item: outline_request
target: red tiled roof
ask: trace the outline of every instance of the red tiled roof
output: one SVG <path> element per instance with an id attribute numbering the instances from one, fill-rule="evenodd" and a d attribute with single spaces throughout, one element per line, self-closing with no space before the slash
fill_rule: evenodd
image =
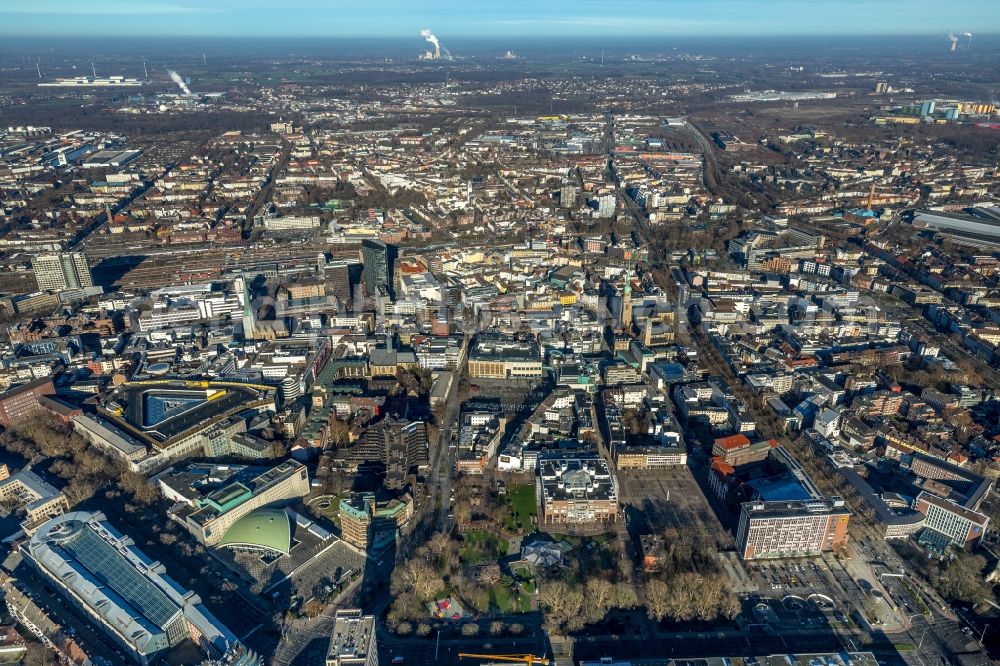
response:
<path id="1" fill-rule="evenodd" d="M 743 433 L 738 434 L 715 439 L 714 443 L 728 450 L 731 450 L 751 445 L 750 440 Z"/>
<path id="2" fill-rule="evenodd" d="M 712 458 L 711 469 L 723 476 L 728 476 L 735 473 L 735 468 L 721 459 L 721 458 L 717 456 Z"/>

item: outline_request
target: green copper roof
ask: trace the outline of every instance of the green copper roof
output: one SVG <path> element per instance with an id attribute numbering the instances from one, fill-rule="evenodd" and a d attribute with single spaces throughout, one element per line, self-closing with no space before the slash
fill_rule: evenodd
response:
<path id="1" fill-rule="evenodd" d="M 208 494 L 204 502 L 198 504 L 209 505 L 215 508 L 219 513 L 223 513 L 227 512 L 251 498 L 253 495 L 253 491 L 243 483 L 236 482 L 225 486 Z"/>
<path id="2" fill-rule="evenodd" d="M 254 511 L 240 519 L 229 528 L 220 543 L 220 547 L 233 546 L 247 546 L 267 549 L 285 554 L 289 553 L 291 542 L 291 527 L 289 518 L 283 510 L 277 509 L 262 508 Z"/>

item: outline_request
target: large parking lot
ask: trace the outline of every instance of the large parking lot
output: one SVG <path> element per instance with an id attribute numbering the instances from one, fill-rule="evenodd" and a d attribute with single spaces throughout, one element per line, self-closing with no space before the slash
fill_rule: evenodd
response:
<path id="1" fill-rule="evenodd" d="M 637 526 L 639 533 L 660 533 L 669 527 L 689 533 L 698 533 L 718 536 L 726 533 L 703 494 L 701 489 L 686 466 L 677 466 L 660 470 L 637 470 L 619 471 L 617 475 L 621 502 L 636 509 L 631 514 L 644 521 L 645 526 Z"/>
<path id="2" fill-rule="evenodd" d="M 878 614 L 878 621 L 885 630 L 895 629 L 900 625 L 899 608 L 893 594 L 887 595 L 876 575 L 855 575 L 829 553 L 821 557 L 804 559 L 757 561 L 746 564 L 751 579 L 757 586 L 759 596 L 763 598 L 781 599 L 794 598 L 803 599 L 825 611 L 832 610 L 838 623 L 846 623 L 853 620 L 851 612 L 863 610 L 867 597 L 875 599 L 874 608 Z"/>
<path id="3" fill-rule="evenodd" d="M 831 579 L 831 575 L 827 566 L 820 558 L 808 558 L 810 559 L 754 561 L 746 564 L 751 579 L 757 583 L 759 590 L 763 593 L 785 592 L 792 593 L 809 593 L 818 592 L 829 594 L 833 591 L 839 591 L 839 585 Z"/>
<path id="4" fill-rule="evenodd" d="M 835 631 L 848 629 L 851 625 L 852 595 L 844 591 L 822 558 L 761 561 L 747 563 L 746 568 L 751 580 L 757 585 L 759 592 L 748 595 L 745 611 L 758 622 L 780 629 L 803 629 L 827 627 Z"/>

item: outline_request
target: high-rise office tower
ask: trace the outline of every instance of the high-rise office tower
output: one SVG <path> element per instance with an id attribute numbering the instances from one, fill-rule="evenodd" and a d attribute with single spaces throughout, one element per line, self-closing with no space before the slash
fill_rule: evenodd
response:
<path id="1" fill-rule="evenodd" d="M 578 193 L 578 189 L 575 185 L 569 184 L 564 184 L 560 190 L 560 206 L 564 208 L 572 208 L 576 205 Z"/>
<path id="2" fill-rule="evenodd" d="M 399 420 L 389 416 L 365 432 L 365 436 L 349 450 L 347 455 L 356 462 L 379 462 L 385 465 L 386 474 L 383 484 L 387 489 L 400 489 L 406 486 L 406 478 L 413 468 L 418 468 L 427 464 L 428 458 L 428 437 L 425 423 L 421 421 Z"/>
<path id="3" fill-rule="evenodd" d="M 326 264 L 324 270 L 327 292 L 336 296 L 342 305 L 349 303 L 354 293 L 354 286 L 358 284 L 362 275 L 362 265 L 356 261 L 335 260 Z"/>
<path id="4" fill-rule="evenodd" d="M 94 285 L 86 257 L 83 253 L 74 252 L 39 255 L 31 261 L 39 290 L 53 290 L 57 291 L 90 287 Z"/>
<path id="5" fill-rule="evenodd" d="M 379 240 L 365 239 L 362 243 L 363 277 L 369 296 L 377 295 L 379 285 L 383 285 L 391 295 L 393 291 L 392 279 L 393 275 L 393 266 L 395 254 L 395 247 Z"/>
<path id="6" fill-rule="evenodd" d="M 632 294 L 630 267 L 627 267 L 625 275 L 625 280 L 621 303 L 621 327 L 626 333 L 631 332 L 632 328 L 633 311 Z"/>
<path id="7" fill-rule="evenodd" d="M 597 216 L 601 218 L 609 218 L 614 216 L 617 208 L 617 200 L 615 194 L 606 194 L 597 198 L 598 206 Z"/>

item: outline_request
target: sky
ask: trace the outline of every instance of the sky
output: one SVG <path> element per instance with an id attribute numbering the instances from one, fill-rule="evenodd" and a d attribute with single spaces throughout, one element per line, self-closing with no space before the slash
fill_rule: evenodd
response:
<path id="1" fill-rule="evenodd" d="M 449 37 L 529 37 L 726 36 L 872 34 L 943 34 L 950 30 L 1000 34 L 1000 0 L 715 0 L 0 0 L 0 34 L 32 37 L 121 35 L 125 36 L 316 37 L 399 37 L 419 34 L 420 29 L 431 28 L 445 43 Z"/>

